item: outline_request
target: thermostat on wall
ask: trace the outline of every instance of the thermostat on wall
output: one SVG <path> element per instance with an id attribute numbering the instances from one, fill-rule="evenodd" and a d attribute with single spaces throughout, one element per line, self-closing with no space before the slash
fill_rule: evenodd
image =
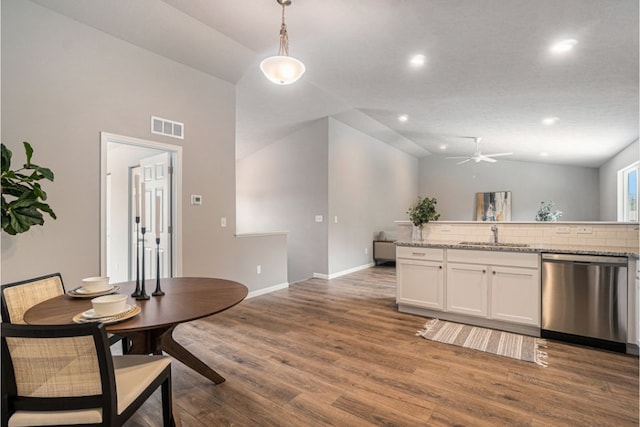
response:
<path id="1" fill-rule="evenodd" d="M 194 205 L 202 205 L 202 196 L 200 195 L 191 195 L 191 204 Z"/>

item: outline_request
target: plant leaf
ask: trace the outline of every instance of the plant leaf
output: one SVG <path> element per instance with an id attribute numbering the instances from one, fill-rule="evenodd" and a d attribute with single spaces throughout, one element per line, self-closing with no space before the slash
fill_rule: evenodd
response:
<path id="1" fill-rule="evenodd" d="M 54 180 L 54 173 L 48 168 L 37 166 L 36 171 L 43 177 L 48 180 L 53 182 Z"/>
<path id="2" fill-rule="evenodd" d="M 56 219 L 57 219 L 57 217 L 53 210 L 52 210 L 48 204 L 40 203 L 35 203 L 34 206 L 44 212 L 48 213 L 51 218 Z"/>
<path id="3" fill-rule="evenodd" d="M 25 149 L 27 166 L 31 164 L 31 160 L 33 153 L 33 149 L 31 145 L 28 142 L 24 141 L 23 142 L 23 143 Z"/>
<path id="4" fill-rule="evenodd" d="M 3 144 L 1 144 L 1 171 L 3 175 L 7 172 L 8 172 L 10 167 L 11 163 L 12 152 Z"/>

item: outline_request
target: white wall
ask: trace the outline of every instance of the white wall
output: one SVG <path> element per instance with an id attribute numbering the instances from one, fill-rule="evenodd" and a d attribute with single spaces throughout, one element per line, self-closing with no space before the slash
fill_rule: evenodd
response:
<path id="1" fill-rule="evenodd" d="M 604 221 L 617 221 L 617 175 L 618 171 L 640 160 L 640 149 L 639 141 L 636 140 L 599 168 L 599 176 L 600 198 L 599 202 L 600 212 L 600 219 Z"/>
<path id="2" fill-rule="evenodd" d="M 58 215 L 58 221 L 47 220 L 44 226 L 14 237 L 2 233 L 2 282 L 8 282 L 58 271 L 62 273 L 66 283 L 71 286 L 83 277 L 98 275 L 100 267 L 99 246 L 100 190 L 100 135 L 102 131 L 183 146 L 183 155 L 183 274 L 221 277 L 240 281 L 254 290 L 286 282 L 286 244 L 284 236 L 266 236 L 261 238 L 235 239 L 235 89 L 233 85 L 139 48 L 29 2 L 14 0 L 3 0 L 1 4 L 2 82 L 2 142 L 17 153 L 16 160 L 21 161 L 21 140 L 30 141 L 35 149 L 34 161 L 51 168 L 56 174 L 56 181 L 45 186 L 52 207 Z M 185 140 L 179 140 L 150 134 L 150 115 L 173 119 L 185 123 Z M 201 206 L 191 206 L 189 200 L 190 194 L 201 194 L 205 203 Z M 223 215 L 229 219 L 228 228 L 220 228 L 219 221 Z M 263 275 L 256 276 L 255 264 L 263 264 Z"/>
<path id="3" fill-rule="evenodd" d="M 441 215 L 440 220 L 475 220 L 475 196 L 477 192 L 512 191 L 512 221 L 533 221 L 542 201 L 555 201 L 555 209 L 564 212 L 560 220 L 585 221 L 599 220 L 599 195 L 598 168 L 591 168 L 512 161 L 501 159 L 495 163 L 472 163 L 456 166 L 454 160 L 448 160 L 437 154 L 420 159 L 420 195 L 438 198 L 437 210 Z M 409 219 L 405 214 L 404 219 Z"/>
<path id="4" fill-rule="evenodd" d="M 244 232 L 264 232 L 282 230 L 288 231 L 289 259 L 289 282 L 298 281 L 315 275 L 329 276 L 372 263 L 372 241 L 376 233 L 383 230 L 395 231 L 395 220 L 401 218 L 417 195 L 418 160 L 413 157 L 331 118 L 326 118 L 317 121 L 271 145 L 238 161 L 237 173 L 238 205 L 238 230 Z M 323 223 L 315 222 L 315 215 L 322 215 Z"/>
<path id="5" fill-rule="evenodd" d="M 315 273 L 326 274 L 328 270 L 327 251 L 327 222 L 315 222 L 315 215 L 327 216 L 328 184 L 327 172 L 328 168 L 327 119 L 320 119 L 308 125 L 302 129 L 244 158 L 237 163 L 237 217 L 238 231 L 242 233 L 280 231 L 287 231 L 288 253 L 288 279 L 290 283 L 309 278 Z"/>
<path id="6" fill-rule="evenodd" d="M 377 232 L 387 230 L 396 230 L 394 221 L 405 217 L 407 209 L 417 196 L 418 184 L 418 159 L 392 147 L 334 119 L 329 119 L 329 271 L 330 275 L 372 263 L 372 242 Z"/>

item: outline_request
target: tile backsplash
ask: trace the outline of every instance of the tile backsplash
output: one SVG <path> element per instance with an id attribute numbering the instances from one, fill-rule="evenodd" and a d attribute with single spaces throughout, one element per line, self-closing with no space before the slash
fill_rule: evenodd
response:
<path id="1" fill-rule="evenodd" d="M 425 224 L 423 231 L 423 237 L 425 241 L 433 241 L 457 243 L 464 241 L 490 242 L 493 236 L 491 226 L 495 224 L 498 228 L 499 241 L 506 243 L 525 243 L 533 245 L 541 245 L 548 244 L 557 245 L 615 247 L 628 249 L 637 251 L 639 247 L 639 229 L 638 224 L 596 222 L 592 223 L 582 222 L 578 223 L 562 222 L 551 223 L 517 222 L 453 222 L 439 221 Z M 417 229 L 410 221 L 396 221 L 399 241 L 418 241 Z"/>

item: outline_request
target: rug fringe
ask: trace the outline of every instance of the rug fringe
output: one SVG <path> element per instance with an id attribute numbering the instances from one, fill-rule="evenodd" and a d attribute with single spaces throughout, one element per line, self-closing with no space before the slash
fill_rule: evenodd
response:
<path id="1" fill-rule="evenodd" d="M 434 318 L 427 322 L 422 330 L 417 331 L 415 335 L 418 336 L 424 336 L 424 335 L 432 330 L 438 322 L 439 320 L 438 318 Z"/>
<path id="2" fill-rule="evenodd" d="M 537 338 L 535 341 L 535 363 L 543 367 L 548 367 L 548 353 L 539 349 L 540 348 L 548 348 L 546 339 Z"/>

